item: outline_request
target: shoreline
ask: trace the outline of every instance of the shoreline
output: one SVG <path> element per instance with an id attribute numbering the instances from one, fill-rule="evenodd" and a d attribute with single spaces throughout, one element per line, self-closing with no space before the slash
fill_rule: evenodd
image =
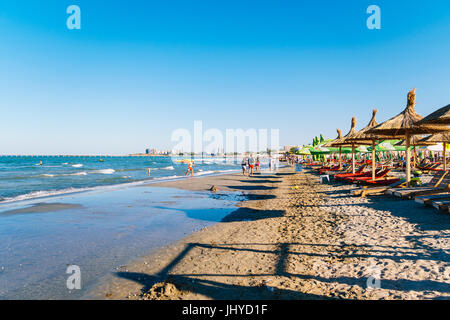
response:
<path id="1" fill-rule="evenodd" d="M 172 177 L 173 176 L 146 179 L 138 181 L 121 183 L 108 185 L 102 185 L 90 187 L 78 188 L 74 188 L 55 190 L 38 191 L 27 194 L 18 195 L 11 199 L 4 198 L 0 198 L 0 206 L 4 204 L 21 205 L 28 201 L 50 199 L 53 197 L 69 196 L 93 191 L 112 190 L 116 190 L 122 188 L 145 186 L 147 185 L 163 183 L 167 182 L 201 178 L 213 176 L 218 176 L 232 174 L 240 171 L 231 169 L 226 171 L 220 171 L 202 174 L 191 177 L 182 176 Z M 48 193 L 43 195 L 31 196 L 34 193 Z"/>
<path id="2" fill-rule="evenodd" d="M 359 198 L 349 196 L 352 186 L 320 184 L 317 177 L 306 170 L 297 174 L 291 166 L 280 170 L 278 174 L 249 178 L 237 175 L 230 175 L 221 180 L 210 177 L 189 186 L 180 182 L 166 182 L 160 186 L 196 191 L 205 189 L 212 184 L 225 191 L 243 191 L 247 198 L 238 205 L 238 210 L 223 221 L 198 231 L 175 243 L 162 248 L 153 254 L 139 258 L 122 270 L 111 276 L 84 298 L 89 299 L 148 299 L 152 300 L 187 299 L 427 299 L 450 299 L 450 223 L 447 216 L 437 214 L 412 202 L 400 201 L 384 196 L 380 198 Z M 378 281 L 381 287 L 371 287 L 368 283 Z"/>

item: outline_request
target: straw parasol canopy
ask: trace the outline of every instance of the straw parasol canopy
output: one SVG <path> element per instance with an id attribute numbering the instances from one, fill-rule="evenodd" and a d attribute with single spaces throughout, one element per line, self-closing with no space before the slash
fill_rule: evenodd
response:
<path id="1" fill-rule="evenodd" d="M 448 143 L 450 143 L 450 132 L 446 132 L 442 133 L 439 133 L 432 135 L 426 137 L 420 140 L 420 141 L 434 144 L 437 143 L 443 142 Z"/>
<path id="2" fill-rule="evenodd" d="M 352 149 L 352 171 L 354 174 L 355 170 L 355 155 L 354 157 L 355 151 L 355 145 L 360 144 L 365 144 L 354 141 L 351 141 L 351 138 L 356 135 L 357 132 L 355 128 L 356 126 L 356 117 L 352 117 L 351 123 L 351 127 L 347 135 L 340 139 L 338 139 L 332 142 L 332 146 L 338 146 L 340 147 L 347 146 L 351 145 Z"/>
<path id="3" fill-rule="evenodd" d="M 323 145 L 323 147 L 333 147 L 333 143 L 336 142 L 340 141 L 342 138 L 341 130 L 340 129 L 336 129 L 338 134 L 337 138 Z"/>
<path id="4" fill-rule="evenodd" d="M 441 108 L 427 116 L 417 123 L 416 125 L 422 126 L 437 125 L 450 125 L 450 104 L 446 106 Z"/>
<path id="5" fill-rule="evenodd" d="M 431 142 L 424 140 L 427 139 L 428 137 L 432 137 L 433 136 L 428 136 L 424 138 L 424 137 L 419 135 L 415 135 L 410 138 L 410 146 L 429 146 L 437 144 L 435 142 Z M 396 146 L 406 146 L 406 140 L 404 139 L 394 144 Z M 449 138 L 450 140 L 450 135 Z"/>
<path id="6" fill-rule="evenodd" d="M 350 145 L 352 144 L 347 141 L 347 138 L 349 138 L 356 134 L 356 128 L 355 130 L 356 124 L 356 117 L 352 117 L 351 122 L 351 127 L 349 131 L 345 136 L 335 140 L 330 144 L 333 146 L 341 146 Z"/>
<path id="7" fill-rule="evenodd" d="M 394 117 L 376 126 L 367 132 L 375 136 L 380 135 L 388 136 L 394 138 L 404 137 L 406 141 L 406 178 L 408 185 L 410 181 L 410 156 L 411 158 L 410 149 L 410 136 L 416 134 L 431 134 L 447 130 L 449 129 L 445 127 L 436 128 L 435 126 L 414 125 L 424 118 L 415 112 L 416 89 L 414 88 L 408 93 L 407 100 L 407 106 L 403 111 Z"/>
<path id="8" fill-rule="evenodd" d="M 373 109 L 372 116 L 372 117 L 369 123 L 366 127 L 359 131 L 353 134 L 349 139 L 349 140 L 360 143 L 367 144 L 371 144 L 372 146 L 372 180 L 376 179 L 375 178 L 375 170 L 376 166 L 375 159 L 375 141 L 374 136 L 368 134 L 368 131 L 378 125 L 378 124 L 376 120 L 377 109 Z"/>
<path id="9" fill-rule="evenodd" d="M 364 128 L 359 131 L 354 133 L 351 137 L 348 138 L 348 140 L 357 142 L 361 142 L 362 141 L 370 144 L 373 137 L 372 135 L 367 133 L 368 131 L 378 125 L 378 124 L 376 120 L 377 109 L 373 109 L 372 116 L 372 117 L 368 125 Z"/>
<path id="10" fill-rule="evenodd" d="M 450 130 L 450 128 L 431 126 L 419 125 L 419 121 L 423 119 L 423 117 L 417 114 L 415 110 L 415 102 L 416 92 L 415 94 L 415 88 L 408 93 L 407 106 L 403 111 L 394 117 L 376 126 L 367 132 L 368 133 L 374 135 L 381 135 L 388 136 L 391 138 L 401 138 L 406 137 L 407 134 L 431 134 L 448 130 Z"/>

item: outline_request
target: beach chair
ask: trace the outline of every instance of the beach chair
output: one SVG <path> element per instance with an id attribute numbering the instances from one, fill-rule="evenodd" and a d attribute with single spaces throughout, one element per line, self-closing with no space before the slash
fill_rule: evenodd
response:
<path id="1" fill-rule="evenodd" d="M 367 167 L 367 165 L 363 165 L 359 167 L 354 174 L 350 172 L 346 173 L 338 174 L 334 175 L 334 179 L 337 180 L 343 180 L 348 177 L 357 176 L 358 176 L 364 173 L 363 172 Z M 350 167 L 347 169 L 350 171 L 353 169 Z"/>
<path id="2" fill-rule="evenodd" d="M 356 196 L 361 195 L 359 196 L 364 197 L 370 194 L 371 195 L 379 195 L 384 194 L 386 190 L 394 188 L 398 188 L 407 183 L 405 182 L 407 181 L 403 181 L 399 179 L 399 180 L 389 185 L 372 187 L 365 186 L 361 188 L 357 189 L 351 191 L 351 194 Z"/>
<path id="3" fill-rule="evenodd" d="M 372 180 L 372 174 L 373 173 L 369 172 L 361 176 L 355 177 L 350 177 L 345 179 L 345 181 L 352 183 L 361 183 L 364 181 Z M 379 179 L 383 178 L 389 174 L 391 170 L 392 169 L 387 168 L 385 169 L 379 169 L 375 174 L 375 179 Z"/>
<path id="4" fill-rule="evenodd" d="M 432 205 L 433 201 L 448 200 L 450 200 L 450 192 L 445 192 L 445 193 L 430 195 L 416 196 L 415 198 L 415 202 L 429 206 Z"/>
<path id="5" fill-rule="evenodd" d="M 352 167 L 351 166 L 347 166 L 343 165 L 344 168 L 340 169 L 342 170 L 334 171 L 326 171 L 325 174 L 329 174 L 330 176 L 334 178 L 334 176 L 342 174 L 351 173 L 352 169 Z"/>
<path id="6" fill-rule="evenodd" d="M 438 194 L 447 192 L 449 189 L 449 184 L 450 182 L 447 171 L 440 171 L 435 174 L 430 182 L 426 186 L 410 188 L 396 189 L 391 189 L 387 190 L 387 193 L 395 196 L 401 198 L 408 199 L 412 199 L 418 196 Z"/>
<path id="7" fill-rule="evenodd" d="M 333 167 L 327 168 L 323 168 L 319 169 L 319 173 L 320 175 L 324 174 L 329 171 L 337 171 L 341 169 L 341 167 L 339 164 Z"/>
<path id="8" fill-rule="evenodd" d="M 448 199 L 444 200 L 436 200 L 431 203 L 432 206 L 436 209 L 442 211 L 448 212 L 448 211 L 450 207 L 450 200 Z"/>
<path id="9" fill-rule="evenodd" d="M 437 163 L 431 163 L 427 165 L 423 166 L 418 166 L 418 169 L 424 172 L 435 171 L 442 171 L 439 168 L 441 164 L 440 162 L 435 162 Z"/>

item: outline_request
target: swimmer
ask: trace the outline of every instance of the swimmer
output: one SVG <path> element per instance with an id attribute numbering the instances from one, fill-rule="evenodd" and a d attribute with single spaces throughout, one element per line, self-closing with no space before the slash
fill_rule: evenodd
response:
<path id="1" fill-rule="evenodd" d="M 151 174 L 151 169 L 149 168 L 147 168 L 147 173 L 149 177 Z"/>

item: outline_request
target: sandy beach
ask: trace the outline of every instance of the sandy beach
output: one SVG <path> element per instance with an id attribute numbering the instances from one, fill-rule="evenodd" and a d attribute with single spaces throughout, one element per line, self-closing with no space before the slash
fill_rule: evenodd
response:
<path id="1" fill-rule="evenodd" d="M 307 170 L 296 172 L 293 166 L 281 170 L 276 174 L 264 173 L 250 177 L 234 174 L 168 182 L 144 187 L 149 188 L 156 186 L 198 191 L 207 190 L 213 185 L 217 187 L 216 197 L 226 196 L 229 191 L 241 191 L 243 200 L 237 209 L 221 222 L 199 231 L 172 245 L 165 247 L 151 255 L 143 257 L 124 267 L 91 292 L 86 298 L 107 299 L 368 299 L 450 299 L 450 220 L 448 216 L 410 201 L 404 201 L 384 196 L 364 198 L 350 196 L 352 185 L 320 184 L 318 177 Z"/>

